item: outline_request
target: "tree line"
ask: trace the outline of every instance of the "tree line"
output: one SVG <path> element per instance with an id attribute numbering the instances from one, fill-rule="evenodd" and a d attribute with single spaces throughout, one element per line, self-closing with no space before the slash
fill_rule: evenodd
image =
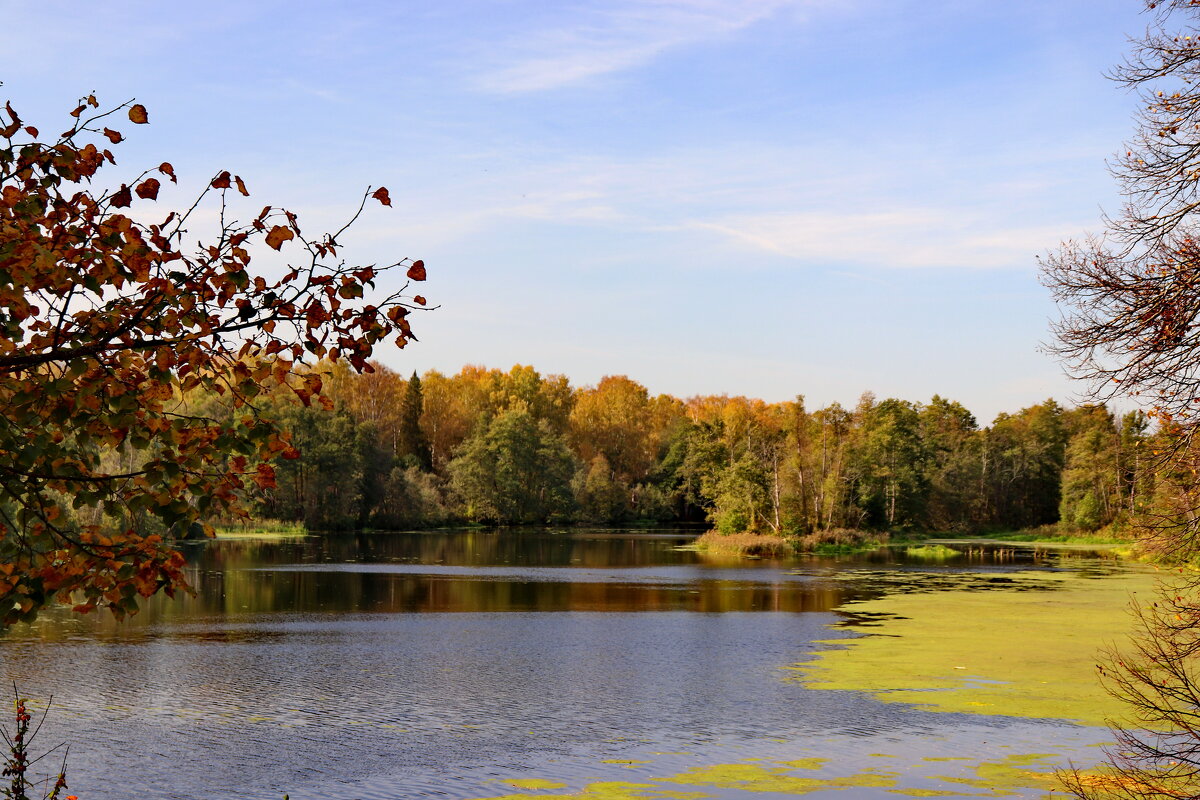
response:
<path id="1" fill-rule="evenodd" d="M 1034 527 L 1058 522 L 1083 532 L 1123 524 L 1157 501 L 1163 483 L 1146 467 L 1155 437 L 1140 411 L 1117 417 L 1102 404 L 1065 408 L 1052 400 L 999 416 L 986 428 L 961 404 L 935 395 L 927 404 L 864 394 L 852 409 L 836 403 L 810 411 L 802 397 L 780 403 L 730 396 L 679 398 L 651 393 L 627 376 L 607 376 L 595 386 L 573 387 L 564 375 L 542 375 L 527 365 L 506 371 L 469 366 L 452 376 L 433 371 L 407 378 L 376 363 L 373 372 L 358 374 L 341 365 L 321 366 L 330 410 L 303 404 L 289 391 L 275 392 L 259 410 L 289 433 L 300 457 L 276 462 L 275 486 L 254 490 L 252 507 L 262 517 L 299 522 L 314 530 L 421 527 L 473 522 L 492 524 L 571 522 L 626 524 L 640 521 L 709 523 L 719 531 L 801 535 L 841 529 L 975 532 Z"/>

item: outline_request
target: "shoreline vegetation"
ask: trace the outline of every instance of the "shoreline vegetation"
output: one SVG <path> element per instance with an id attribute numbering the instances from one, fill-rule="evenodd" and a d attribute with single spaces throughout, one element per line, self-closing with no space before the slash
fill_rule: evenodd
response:
<path id="1" fill-rule="evenodd" d="M 802 554 L 837 555 L 867 552 L 887 547 L 905 550 L 907 555 L 935 559 L 952 557 L 962 552 L 949 545 L 981 545 L 1011 543 L 1020 545 L 1060 547 L 1090 547 L 1108 549 L 1123 557 L 1141 558 L 1133 540 L 1102 531 L 1093 532 L 1063 531 L 1057 526 L 1050 525 L 1032 529 L 965 535 L 948 532 L 915 533 L 909 532 L 894 534 L 884 531 L 859 531 L 842 529 L 795 536 L 751 532 L 723 533 L 715 529 L 704 530 L 690 543 L 679 548 L 721 556 L 756 558 L 785 558 Z M 246 520 L 228 520 L 214 524 L 215 539 L 258 538 L 286 538 L 324 535 L 295 522 L 254 518 Z M 678 525 L 662 526 L 651 520 L 621 524 L 620 529 L 675 530 L 682 534 L 697 531 L 695 527 Z M 492 526 L 476 524 L 462 527 L 484 530 L 545 530 L 545 525 Z M 567 529 L 587 530 L 585 526 L 563 526 Z M 368 529 L 354 533 L 369 534 L 376 532 Z M 437 530 L 441 528 L 425 528 L 420 530 Z"/>
<path id="2" fill-rule="evenodd" d="M 1099 533 L 1059 532 L 1053 525 L 1036 529 L 975 535 L 957 535 L 944 533 L 890 535 L 886 532 L 840 530 L 804 536 L 745 533 L 723 534 L 713 529 L 701 535 L 687 548 L 715 555 L 755 558 L 782 558 L 809 553 L 820 555 L 838 555 L 866 552 L 885 547 L 903 549 L 907 555 L 935 559 L 952 557 L 961 553 L 949 544 L 988 544 L 1011 543 L 1023 545 L 1060 547 L 1085 546 L 1108 549 L 1123 557 L 1140 558 L 1132 540 Z"/>
<path id="3" fill-rule="evenodd" d="M 246 538 L 281 538 L 306 536 L 311 534 L 303 524 L 287 521 L 253 518 L 255 519 L 224 521 L 213 524 L 215 538 L 223 539 Z"/>

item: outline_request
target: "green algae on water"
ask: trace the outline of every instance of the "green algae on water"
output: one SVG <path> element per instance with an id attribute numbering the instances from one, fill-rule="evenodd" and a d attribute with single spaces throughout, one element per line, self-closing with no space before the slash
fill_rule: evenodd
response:
<path id="1" fill-rule="evenodd" d="M 829 759 L 815 758 L 770 761 L 771 767 L 747 760 L 731 763 L 696 766 L 676 774 L 646 778 L 642 782 L 595 781 L 569 793 L 523 793 L 476 799 L 481 800 L 698 800 L 711 797 L 713 789 L 776 796 L 803 796 L 811 793 L 861 789 L 876 789 L 906 797 L 994 797 L 1011 796 L 1025 790 L 1051 790 L 1057 785 L 1052 763 L 1060 757 L 1054 753 L 1013 754 L 997 761 L 978 761 L 967 758 L 926 757 L 921 763 L 931 767 L 960 767 L 947 762 L 965 762 L 958 774 L 933 775 L 925 773 L 917 764 L 912 772 L 903 775 L 895 769 L 867 769 L 845 776 L 795 775 L 796 770 L 822 770 Z M 566 784 L 544 779 L 507 779 L 500 782 L 529 790 L 562 789 Z"/>
<path id="2" fill-rule="evenodd" d="M 1036 718 L 1057 718 L 1100 727 L 1123 712 L 1122 705 L 1105 692 L 1097 680 L 1095 667 L 1100 649 L 1123 640 L 1132 625 L 1127 606 L 1131 596 L 1148 595 L 1155 584 L 1150 571 L 1132 570 L 1097 578 L 1065 573 L 1012 573 L 1006 586 L 989 585 L 987 591 L 949 588 L 889 595 L 875 600 L 847 603 L 840 610 L 870 615 L 875 625 L 861 638 L 831 641 L 812 660 L 795 666 L 796 677 L 811 688 L 866 691 L 885 702 L 913 703 L 927 710 Z"/>
<path id="3" fill-rule="evenodd" d="M 616 781 L 592 782 L 576 793 L 566 794 L 512 794 L 476 799 L 480 800 L 700 800 L 709 796 L 699 792 L 682 792 L 664 789 L 654 784 L 622 782 Z"/>
<path id="4" fill-rule="evenodd" d="M 813 757 L 786 761 L 781 761 L 775 762 L 782 766 L 792 769 L 798 769 L 815 770 L 820 769 L 830 760 L 827 758 Z"/>
<path id="5" fill-rule="evenodd" d="M 539 778 L 529 778 L 527 779 L 502 779 L 497 782 L 503 783 L 521 789 L 529 789 L 533 790 L 566 788 L 567 784 L 561 782 Z"/>
<path id="6" fill-rule="evenodd" d="M 929 776 L 931 779 L 999 792 L 1021 789 L 1052 789 L 1058 786 L 1058 780 L 1053 772 L 1038 771 L 1027 769 L 1029 762 L 1025 757 L 1015 756 L 1000 762 L 983 762 L 974 769 L 975 777 Z"/>
<path id="7" fill-rule="evenodd" d="M 791 795 L 801 795 L 813 792 L 853 788 L 887 788 L 896 786 L 895 774 L 868 771 L 845 777 L 825 778 L 810 778 L 791 775 L 787 769 L 770 769 L 742 763 L 697 767 L 661 781 L 690 785 L 737 789 L 746 792 Z"/>

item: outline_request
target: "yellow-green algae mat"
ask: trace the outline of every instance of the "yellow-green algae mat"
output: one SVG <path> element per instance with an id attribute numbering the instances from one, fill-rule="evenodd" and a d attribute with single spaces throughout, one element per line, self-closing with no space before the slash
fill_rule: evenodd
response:
<path id="1" fill-rule="evenodd" d="M 951 588 L 924 592 L 892 594 L 878 599 L 844 604 L 839 610 L 872 618 L 862 637 L 825 642 L 812 661 L 794 666 L 797 676 L 808 688 L 867 691 L 883 702 L 913 703 L 927 710 L 1034 718 L 1057 718 L 1097 727 L 1122 716 L 1123 708 L 1099 685 L 1095 666 L 1104 647 L 1124 644 L 1132 627 L 1130 600 L 1152 601 L 1156 575 L 1151 569 L 1131 569 L 1095 578 L 1067 572 L 1006 573 L 1012 586 L 978 591 Z"/>
<path id="2" fill-rule="evenodd" d="M 909 776 L 905 782 L 933 782 L 950 788 L 928 788 L 899 785 L 900 773 L 886 769 L 867 769 L 848 776 L 828 777 L 811 773 L 821 770 L 827 760 L 819 758 L 769 762 L 770 766 L 746 762 L 698 767 L 676 774 L 650 778 L 654 782 L 630 781 L 600 781 L 587 784 L 577 791 L 562 793 L 549 791 L 566 788 L 567 784 L 547 779 L 507 779 L 497 783 L 531 791 L 478 798 L 484 800 L 697 800 L 715 796 L 710 792 L 724 790 L 781 796 L 794 796 L 859 788 L 871 788 L 904 797 L 1005 797 L 1020 794 L 1022 789 L 1051 790 L 1056 786 L 1054 774 L 1044 762 L 1054 756 L 1035 754 L 1011 756 L 1001 761 L 977 763 L 967 774 Z M 932 763 L 958 759 L 928 758 L 923 767 L 936 770 L 943 765 Z"/>

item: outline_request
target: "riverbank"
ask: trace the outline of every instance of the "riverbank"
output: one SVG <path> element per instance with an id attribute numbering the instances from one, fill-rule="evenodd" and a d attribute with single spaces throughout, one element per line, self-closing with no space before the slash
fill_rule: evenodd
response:
<path id="1" fill-rule="evenodd" d="M 1013 543 L 1031 546 L 1080 547 L 1111 549 L 1123 557 L 1137 557 L 1133 540 L 1095 533 L 1062 532 L 1055 526 L 1043 526 L 1034 529 L 970 535 L 943 532 L 894 534 L 884 531 L 866 531 L 839 529 L 798 536 L 748 533 L 723 534 L 713 530 L 700 535 L 689 547 L 714 555 L 756 558 L 769 557 L 779 558 L 806 553 L 832 555 L 864 552 L 884 547 L 903 547 L 909 550 L 935 550 L 953 544 Z"/>

